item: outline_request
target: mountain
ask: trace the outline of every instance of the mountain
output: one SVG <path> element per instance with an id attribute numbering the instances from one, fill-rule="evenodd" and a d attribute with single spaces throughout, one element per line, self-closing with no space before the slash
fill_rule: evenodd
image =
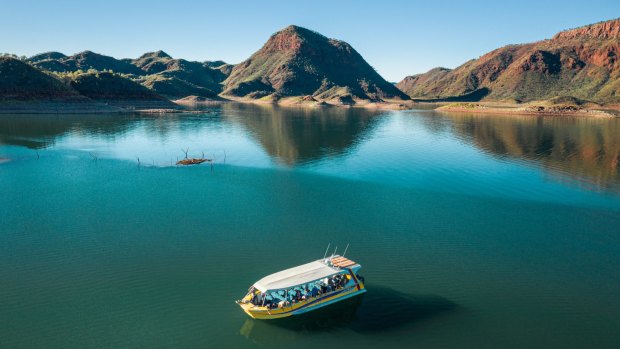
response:
<path id="1" fill-rule="evenodd" d="M 291 96 L 312 96 L 318 100 L 337 100 L 351 102 L 355 100 L 408 99 L 408 97 L 384 79 L 346 42 L 328 38 L 316 32 L 296 26 L 289 26 L 271 36 L 264 46 L 245 61 L 235 66 L 224 83 L 223 96 L 244 97 L 254 99 L 266 97 L 274 99 Z"/>
<path id="2" fill-rule="evenodd" d="M 144 71 L 148 74 L 152 74 L 157 73 L 164 71 L 167 67 L 167 63 L 173 58 L 163 51 L 159 50 L 160 51 L 146 53 L 141 56 L 137 59 L 133 60 L 129 60 L 129 62 Z"/>
<path id="3" fill-rule="evenodd" d="M 70 85 L 82 95 L 96 101 L 106 102 L 112 105 L 126 107 L 128 106 L 141 108 L 160 107 L 174 107 L 174 104 L 165 98 L 151 90 L 129 79 L 113 73 L 105 72 L 99 72 L 95 73 L 90 73 L 78 74 L 70 78 Z"/>
<path id="4" fill-rule="evenodd" d="M 0 58 L 0 101 L 29 101 L 34 100 L 59 101 L 79 101 L 85 99 L 74 90 L 57 79 L 37 69 L 29 64 L 14 58 L 4 56 Z"/>
<path id="5" fill-rule="evenodd" d="M 221 66 L 227 64 L 227 63 L 221 60 L 216 60 L 214 61 L 206 61 L 202 64 L 211 68 L 216 68 Z"/>
<path id="6" fill-rule="evenodd" d="M 142 79 L 137 79 L 138 82 L 160 94 L 173 98 L 183 98 L 191 95 L 210 98 L 217 98 L 217 94 L 222 90 L 221 82 L 225 79 L 227 75 L 216 67 L 227 64 L 221 61 L 200 63 L 181 59 L 174 59 L 162 50 L 158 51 L 146 53 L 137 59 L 131 61 L 131 63 L 145 72 L 146 76 Z"/>
<path id="7" fill-rule="evenodd" d="M 48 60 L 58 60 L 68 57 L 62 53 L 53 51 L 50 52 L 47 52 L 35 55 L 27 59 L 27 61 L 31 63 L 35 63 Z"/>
<path id="8" fill-rule="evenodd" d="M 117 73 L 126 74 L 143 75 L 144 71 L 132 64 L 112 57 L 103 55 L 89 51 L 83 51 L 83 52 L 58 60 L 62 63 L 70 67 L 74 71 L 79 69 L 85 71 L 92 69 L 99 71 L 111 70 Z"/>
<path id="9" fill-rule="evenodd" d="M 171 59 L 166 64 L 165 70 L 157 73 L 160 76 L 168 78 L 176 78 L 207 89 L 215 93 L 221 92 L 222 88 L 221 84 L 226 77 L 222 72 L 216 69 L 213 69 L 200 62 L 189 61 L 182 59 Z"/>
<path id="10" fill-rule="evenodd" d="M 222 91 L 222 83 L 230 73 L 232 66 L 222 61 L 204 62 L 196 62 L 173 58 L 163 51 L 148 52 L 136 59 L 118 59 L 89 51 L 85 51 L 68 57 L 58 52 L 47 52 L 30 57 L 28 61 L 41 70 L 58 73 L 73 73 L 79 71 L 95 70 L 99 72 L 108 71 L 124 74 L 137 82 L 159 94 L 175 99 L 190 96 L 196 96 L 217 99 L 217 94 Z"/>
<path id="11" fill-rule="evenodd" d="M 620 103 L 620 19 L 616 19 L 560 32 L 550 39 L 532 43 L 506 46 L 490 52 L 477 59 L 471 60 L 452 70 L 441 68 L 435 68 L 426 73 L 407 77 L 396 85 L 412 98 L 419 99 L 507 100 L 528 101 L 546 99 L 561 96 L 570 96 L 600 103 Z"/>
<path id="12" fill-rule="evenodd" d="M 220 99 L 214 91 L 208 89 L 175 77 L 168 77 L 157 74 L 148 76 L 143 80 L 138 80 L 142 85 L 156 92 L 171 99 L 178 99 L 191 96 L 205 97 L 211 99 Z"/>
<path id="13" fill-rule="evenodd" d="M 108 56 L 103 55 L 89 51 L 85 51 L 71 56 L 67 56 L 57 52 L 50 52 L 36 55 L 29 58 L 28 61 L 40 69 L 49 71 L 62 73 L 67 72 L 73 72 L 79 70 L 85 71 L 92 69 L 99 71 L 110 70 L 119 73 L 125 74 L 144 75 L 144 71 L 140 69 L 131 63 Z"/>

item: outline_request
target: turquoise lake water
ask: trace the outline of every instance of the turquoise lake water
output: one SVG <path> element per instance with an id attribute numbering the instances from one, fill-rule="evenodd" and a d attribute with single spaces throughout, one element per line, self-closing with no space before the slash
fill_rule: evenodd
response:
<path id="1" fill-rule="evenodd" d="M 147 116 L 91 115 L 2 115 L 0 123 L 0 348 L 289 348 L 348 347 L 433 348 L 440 347 L 513 348 L 618 348 L 620 342 L 620 119 L 441 114 L 431 111 L 372 111 L 357 109 L 298 109 L 228 104 L 196 113 Z M 270 273 L 321 258 L 328 243 L 340 250 L 351 243 L 346 256 L 362 264 L 369 292 L 361 298 L 289 321 L 269 322 L 251 320 L 234 304 L 253 282 Z M 187 150 L 188 156 L 213 158 L 213 166 L 174 167 Z"/>

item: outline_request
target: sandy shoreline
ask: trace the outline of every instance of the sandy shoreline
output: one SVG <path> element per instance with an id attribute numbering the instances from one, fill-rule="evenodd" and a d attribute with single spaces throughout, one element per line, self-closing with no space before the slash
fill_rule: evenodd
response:
<path id="1" fill-rule="evenodd" d="M 492 114 L 522 115 L 539 116 L 569 116 L 592 117 L 620 117 L 620 111 L 614 108 L 592 108 L 568 105 L 552 106 L 541 106 L 537 105 L 521 106 L 495 106 L 491 104 L 463 103 L 449 104 L 434 109 L 439 112 L 452 113 L 469 113 Z"/>
<path id="2" fill-rule="evenodd" d="M 199 112 L 201 108 L 218 105 L 224 103 L 241 103 L 267 105 L 283 107 L 316 108 L 360 108 L 384 110 L 399 110 L 428 109 L 448 113 L 469 113 L 523 115 L 538 116 L 572 116 L 595 117 L 620 117 L 620 106 L 602 106 L 597 108 L 568 105 L 543 106 L 539 105 L 509 105 L 496 102 L 464 103 L 422 103 L 411 101 L 392 100 L 379 102 L 367 101 L 359 101 L 349 104 L 330 103 L 326 101 L 307 100 L 302 97 L 291 97 L 283 98 L 277 101 L 256 99 L 234 98 L 210 100 L 199 100 L 183 99 L 172 101 L 174 104 L 163 106 L 157 103 L 144 102 L 138 103 L 130 103 L 124 101 L 104 103 L 64 102 L 0 102 L 0 114 L 105 114 L 110 113 L 129 114 L 142 113 L 151 114 Z"/>

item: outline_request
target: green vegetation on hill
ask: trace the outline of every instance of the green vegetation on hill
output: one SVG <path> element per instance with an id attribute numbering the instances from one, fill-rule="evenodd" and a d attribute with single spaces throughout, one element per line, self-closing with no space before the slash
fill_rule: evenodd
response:
<path id="1" fill-rule="evenodd" d="M 140 101 L 169 102 L 165 98 L 143 86 L 131 80 L 110 72 L 92 72 L 76 73 L 67 75 L 70 85 L 81 94 L 94 100 L 111 101 L 119 100 Z"/>
<path id="2" fill-rule="evenodd" d="M 161 72 L 167 69 L 167 63 L 173 58 L 163 51 L 159 51 L 146 53 L 141 56 L 137 59 L 133 60 L 129 60 L 132 64 L 136 66 L 148 74 L 153 74 Z"/>
<path id="3" fill-rule="evenodd" d="M 221 83 L 230 73 L 233 66 L 222 61 L 206 62 L 194 62 L 181 59 L 174 59 L 162 50 L 146 53 L 136 59 L 118 59 L 89 51 L 85 51 L 72 56 L 67 56 L 57 52 L 49 52 L 36 55 L 27 60 L 42 70 L 61 74 L 76 73 L 82 74 L 86 71 L 118 73 L 124 77 L 139 83 L 158 94 L 173 98 L 182 98 L 191 95 L 210 98 L 215 98 L 222 89 Z"/>
<path id="4" fill-rule="evenodd" d="M 56 78 L 39 70 L 27 63 L 15 58 L 4 56 L 0 58 L 0 100 L 5 101 L 9 101 L 13 100 L 18 101 L 47 100 L 76 101 L 85 99 L 74 90 Z"/>
<path id="5" fill-rule="evenodd" d="M 237 65 L 226 79 L 223 94 L 236 97 L 261 98 L 268 96 L 273 99 L 290 96 L 301 96 L 310 95 L 321 98 L 334 98 L 372 100 L 391 99 L 395 98 L 408 99 L 408 97 L 380 76 L 350 45 L 342 41 L 327 38 L 313 31 L 295 26 L 290 26 L 271 36 L 265 45 L 247 60 Z"/>
<path id="6" fill-rule="evenodd" d="M 175 77 L 167 77 L 156 74 L 147 76 L 144 80 L 140 81 L 142 85 L 162 95 L 172 99 L 177 99 L 189 96 L 198 96 L 213 99 L 217 98 L 217 93 L 205 88 Z"/>
<path id="7" fill-rule="evenodd" d="M 61 59 L 60 62 L 70 67 L 72 71 L 77 70 L 86 70 L 93 69 L 99 71 L 107 70 L 125 74 L 143 75 L 144 71 L 132 64 L 112 57 L 99 54 L 89 51 L 85 51 L 75 55 Z"/>
<path id="8" fill-rule="evenodd" d="M 35 55 L 27 59 L 27 61 L 31 63 L 35 63 L 48 60 L 59 60 L 67 57 L 63 53 L 52 51 L 51 52 L 47 52 Z"/>
<path id="9" fill-rule="evenodd" d="M 506 46 L 488 53 L 477 59 L 469 61 L 453 70 L 437 68 L 426 73 L 407 77 L 396 85 L 414 99 L 445 99 L 471 96 L 473 101 L 482 98 L 489 100 L 514 100 L 527 101 L 547 99 L 559 96 L 569 96 L 601 103 L 620 103 L 620 32 L 620 18 L 559 33 L 551 39 L 528 44 Z M 489 93 L 475 93 L 484 89 Z"/>
<path id="10" fill-rule="evenodd" d="M 226 77 L 220 70 L 210 68 L 202 63 L 189 61 L 182 59 L 173 59 L 167 62 L 165 70 L 156 74 L 168 78 L 176 78 L 217 93 L 221 92 L 222 88 L 221 83 Z"/>

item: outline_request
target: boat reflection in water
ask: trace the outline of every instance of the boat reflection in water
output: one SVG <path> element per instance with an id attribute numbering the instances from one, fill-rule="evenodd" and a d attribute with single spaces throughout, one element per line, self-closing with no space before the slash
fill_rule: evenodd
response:
<path id="1" fill-rule="evenodd" d="M 432 318 L 448 314 L 458 310 L 458 305 L 443 297 L 431 295 L 409 295 L 387 287 L 371 285 L 367 287 L 368 292 L 358 297 L 351 298 L 301 316 L 265 321 L 248 318 L 241 327 L 240 334 L 258 345 L 269 347 L 291 343 L 301 338 L 326 332 L 343 331 L 350 331 L 361 333 L 383 332 L 416 323 L 421 323 Z"/>

